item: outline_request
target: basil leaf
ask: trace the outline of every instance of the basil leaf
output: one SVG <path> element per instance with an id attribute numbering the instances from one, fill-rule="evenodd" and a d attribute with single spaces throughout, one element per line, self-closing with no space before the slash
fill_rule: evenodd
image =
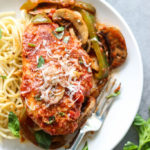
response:
<path id="1" fill-rule="evenodd" d="M 128 141 L 124 146 L 123 150 L 138 150 L 138 146 L 133 143 Z"/>
<path id="2" fill-rule="evenodd" d="M 44 63 L 45 65 L 45 61 L 43 57 L 41 55 L 38 60 L 38 64 L 37 67 L 40 68 Z"/>
<path id="3" fill-rule="evenodd" d="M 32 47 L 36 47 L 36 45 L 32 43 L 28 43 L 28 46 Z"/>
<path id="4" fill-rule="evenodd" d="M 55 121 L 55 116 L 51 116 L 49 119 L 49 123 L 47 124 L 53 124 Z"/>
<path id="5" fill-rule="evenodd" d="M 39 130 L 41 131 L 36 131 L 35 134 L 35 138 L 37 142 L 38 145 L 43 148 L 48 149 L 50 148 L 51 142 L 51 136 L 43 131 L 44 130 Z"/>
<path id="6" fill-rule="evenodd" d="M 66 116 L 65 115 L 65 114 L 66 113 L 62 112 L 57 113 L 62 117 Z"/>
<path id="7" fill-rule="evenodd" d="M 82 150 L 88 150 L 88 146 L 87 142 L 86 142 Z"/>
<path id="8" fill-rule="evenodd" d="M 64 34 L 64 32 L 58 33 L 58 34 L 54 32 L 52 32 L 55 37 L 60 40 L 63 38 Z"/>
<path id="9" fill-rule="evenodd" d="M 137 114 L 134 120 L 133 125 L 137 126 L 141 126 L 145 124 L 146 122 L 141 116 Z"/>
<path id="10" fill-rule="evenodd" d="M 115 97 L 118 97 L 116 96 L 120 95 L 120 91 L 116 91 L 118 92 L 115 92 L 107 96 L 107 100 L 108 99 Z"/>
<path id="11" fill-rule="evenodd" d="M 136 115 L 135 119 L 133 123 L 133 124 L 135 127 L 138 133 L 139 137 L 139 146 L 132 144 L 134 143 L 129 142 L 126 144 L 125 145 L 123 150 L 150 150 L 150 117 L 147 121 L 143 119 L 140 115 Z"/>
<path id="12" fill-rule="evenodd" d="M 3 79 L 7 79 L 7 76 L 0 75 L 1 78 Z"/>
<path id="13" fill-rule="evenodd" d="M 8 119 L 8 127 L 14 136 L 19 137 L 20 135 L 19 130 L 20 132 L 20 125 L 19 121 L 17 117 L 13 112 L 9 112 Z"/>
<path id="14" fill-rule="evenodd" d="M 70 36 L 66 36 L 66 38 L 65 36 L 63 42 L 67 44 L 69 42 Z"/>
<path id="15" fill-rule="evenodd" d="M 60 32 L 64 31 L 64 27 L 59 27 L 55 29 L 55 32 Z"/>
<path id="16" fill-rule="evenodd" d="M 2 31 L 0 27 L 0 40 L 2 37 Z"/>
<path id="17" fill-rule="evenodd" d="M 141 150 L 150 150 L 150 140 L 147 142 L 143 144 L 145 145 L 142 145 Z"/>
<path id="18" fill-rule="evenodd" d="M 33 97 L 38 101 L 41 101 L 42 100 L 39 94 Z"/>

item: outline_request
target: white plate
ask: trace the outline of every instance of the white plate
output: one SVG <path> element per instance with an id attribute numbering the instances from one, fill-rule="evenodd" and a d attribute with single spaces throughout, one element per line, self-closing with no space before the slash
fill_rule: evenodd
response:
<path id="1" fill-rule="evenodd" d="M 137 112 L 140 103 L 143 85 L 143 73 L 142 62 L 138 46 L 134 37 L 131 31 L 128 26 L 123 19 L 116 10 L 115 10 L 106 2 L 98 0 L 85 0 L 91 3 L 96 7 L 98 17 L 101 22 L 113 25 L 119 27 L 125 38 L 128 50 L 128 57 L 126 63 L 122 67 L 118 69 L 119 73 L 115 73 L 117 78 L 121 81 L 122 85 L 121 95 L 119 97 L 112 107 L 104 124 L 100 132 L 94 135 L 94 137 L 88 140 L 89 150 L 110 150 L 114 148 L 120 141 L 124 136 L 128 130 Z M 40 149 L 29 143 L 20 144 L 18 140 L 12 141 L 5 140 L 0 146 L 0 150 L 24 150 L 28 149 L 31 150 Z M 19 15 L 19 8 L 24 1 L 25 0 L 0 0 L 0 11 L 16 11 Z"/>

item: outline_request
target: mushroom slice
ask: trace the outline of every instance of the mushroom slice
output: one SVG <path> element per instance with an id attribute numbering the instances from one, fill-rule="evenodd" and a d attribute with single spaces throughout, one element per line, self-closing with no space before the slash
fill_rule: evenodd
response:
<path id="1" fill-rule="evenodd" d="M 53 15 L 53 20 L 56 21 L 62 19 L 69 20 L 71 23 L 72 21 L 72 23 L 77 30 L 80 36 L 82 44 L 85 44 L 87 42 L 88 38 L 88 30 L 87 26 L 82 18 L 82 16 L 78 13 L 77 13 L 74 11 L 67 9 L 63 8 L 65 9 L 60 9 L 56 10 L 56 11 Z"/>
<path id="2" fill-rule="evenodd" d="M 91 56 L 92 63 L 91 66 L 93 70 L 99 71 L 99 67 L 97 59 L 95 56 Z"/>
<path id="3" fill-rule="evenodd" d="M 80 128 L 92 114 L 92 113 L 95 109 L 96 105 L 96 99 L 93 97 L 89 97 L 89 99 L 88 99 L 84 109 L 82 112 L 78 121 L 79 127 Z"/>
<path id="4" fill-rule="evenodd" d="M 125 61 L 127 57 L 127 49 L 126 45 L 125 40 L 121 32 L 116 27 L 102 26 L 99 31 L 100 31 L 99 34 L 101 34 L 104 38 L 106 42 L 107 48 L 108 46 L 109 58 L 111 60 L 109 60 L 111 68 L 116 68 L 122 65 Z"/>

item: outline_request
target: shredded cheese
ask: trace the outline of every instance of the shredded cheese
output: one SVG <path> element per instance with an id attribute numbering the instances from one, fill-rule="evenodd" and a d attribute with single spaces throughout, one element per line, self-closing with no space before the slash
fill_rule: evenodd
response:
<path id="1" fill-rule="evenodd" d="M 79 77 L 82 76 L 82 68 L 78 60 L 78 58 L 74 57 L 73 51 L 74 52 L 75 50 L 73 46 L 72 48 L 65 50 L 67 49 L 62 50 L 62 46 L 61 45 L 56 47 L 51 48 L 48 46 L 46 46 L 46 40 L 44 40 L 42 44 L 46 47 L 42 50 L 47 52 L 46 58 L 50 61 L 41 67 L 36 69 L 41 72 L 43 83 L 40 87 L 41 98 L 46 102 L 48 103 L 48 106 L 52 104 L 58 103 L 63 97 L 64 93 L 68 95 L 71 102 L 74 103 L 79 99 L 77 97 L 74 101 L 73 99 L 75 94 L 79 93 L 83 94 L 84 88 L 82 85 L 82 80 L 86 80 L 88 77 L 88 75 L 84 76 L 82 79 L 78 80 Z M 87 63 L 86 58 L 83 53 L 83 56 L 82 54 L 83 64 L 87 69 L 91 67 L 91 63 Z M 82 49 L 78 49 L 78 51 L 82 53 Z M 40 56 L 37 56 L 37 61 L 39 57 Z"/>

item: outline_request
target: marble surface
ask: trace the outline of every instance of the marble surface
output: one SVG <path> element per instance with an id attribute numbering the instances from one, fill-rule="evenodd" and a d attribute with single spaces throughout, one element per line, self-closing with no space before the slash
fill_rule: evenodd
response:
<path id="1" fill-rule="evenodd" d="M 149 59 L 150 53 L 150 1 L 148 0 L 105 0 L 108 2 L 121 14 L 126 21 L 130 27 L 137 41 L 140 48 L 141 53 L 143 61 L 144 73 L 144 87 L 141 104 L 138 113 L 141 115 L 146 119 L 149 117 L 148 109 L 150 105 L 150 100 L 149 96 L 150 90 L 150 57 Z M 132 126 L 124 138 L 120 143 L 114 150 L 122 150 L 123 146 L 127 141 L 131 141 L 135 143 L 138 143 L 138 136 L 134 128 Z"/>

